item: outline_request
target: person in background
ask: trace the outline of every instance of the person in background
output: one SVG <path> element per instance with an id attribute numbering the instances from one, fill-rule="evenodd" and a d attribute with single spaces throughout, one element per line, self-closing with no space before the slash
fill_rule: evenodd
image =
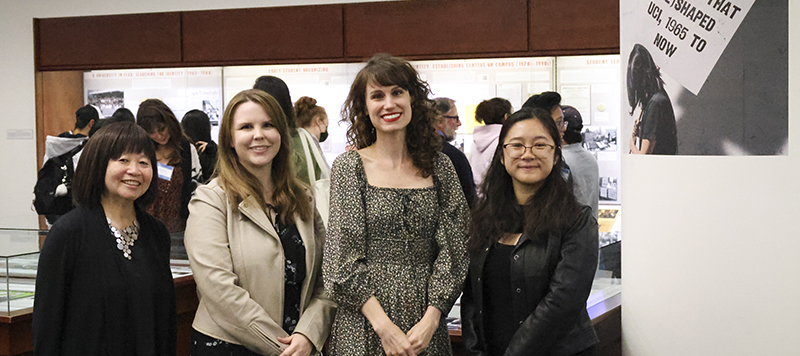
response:
<path id="1" fill-rule="evenodd" d="M 461 291 L 467 265 L 465 242 L 469 216 L 468 208 L 451 162 L 443 153 L 432 123 L 437 114 L 429 97 L 430 89 L 408 61 L 386 54 L 375 54 L 356 76 L 342 110 L 342 117 L 351 125 L 347 132 L 348 140 L 357 150 L 343 152 L 333 163 L 331 182 L 331 213 L 323 263 L 326 289 L 339 305 L 330 340 L 330 356 L 369 355 L 451 355 L 452 351 L 445 318 Z"/>
<path id="2" fill-rule="evenodd" d="M 139 356 L 176 355 L 176 314 L 174 285 L 169 265 L 170 247 L 169 233 L 163 224 L 143 210 L 155 197 L 158 191 L 155 175 L 155 149 L 147 133 L 132 123 L 117 123 L 103 128 L 87 143 L 73 181 L 73 198 L 77 207 L 60 218 L 49 231 L 39 257 L 33 318 L 33 352 L 37 355 L 135 355 Z"/>
<path id="3" fill-rule="evenodd" d="M 218 146 L 211 138 L 211 126 L 209 118 L 205 112 L 195 109 L 186 113 L 181 121 L 181 126 L 183 130 L 197 149 L 204 178 L 203 184 L 207 182 L 212 178 L 216 167 Z"/>
<path id="4" fill-rule="evenodd" d="M 57 137 L 48 135 L 45 142 L 45 152 L 42 162 L 47 162 L 48 159 L 62 155 L 70 151 L 80 145 L 85 143 L 88 138 L 92 128 L 99 120 L 99 116 L 96 109 L 92 105 L 87 105 L 80 108 L 76 111 L 76 121 L 74 130 L 60 133 Z M 76 167 L 82 152 L 78 152 L 73 157 L 73 166 Z"/>
<path id="5" fill-rule="evenodd" d="M 126 121 L 136 123 L 135 117 L 129 109 L 123 107 L 116 110 L 110 118 L 101 119 L 93 125 L 90 131 L 89 136 L 91 137 L 94 133 L 105 125 L 117 122 Z"/>
<path id="6" fill-rule="evenodd" d="M 473 142 L 469 159 L 473 177 L 476 187 L 480 186 L 484 175 L 494 155 L 498 140 L 499 133 L 505 120 L 512 112 L 512 108 L 511 104 L 508 100 L 497 97 L 488 100 L 482 101 L 477 107 L 475 111 L 475 118 L 477 122 L 485 124 L 482 126 L 475 126 L 473 133 Z"/>
<path id="7" fill-rule="evenodd" d="M 563 112 L 560 105 L 561 101 L 561 97 L 559 93 L 550 91 L 544 92 L 529 97 L 523 105 L 523 108 L 527 108 L 531 109 L 536 108 L 540 108 L 548 111 L 555 122 L 561 136 L 562 138 L 566 127 L 566 123 L 564 120 Z"/>
<path id="8" fill-rule="evenodd" d="M 234 96 L 224 112 L 220 133 L 220 150 L 216 177 L 207 184 L 199 187 L 191 201 L 189 221 L 185 235 L 185 244 L 198 290 L 199 304 L 193 323 L 191 351 L 192 356 L 235 355 L 239 356 L 258 355 L 306 356 L 319 354 L 329 334 L 336 306 L 325 294 L 322 278 L 322 249 L 325 233 L 320 216 L 315 213 L 314 202 L 307 189 L 294 175 L 291 159 L 291 144 L 287 119 L 276 100 L 265 92 L 251 89 L 243 91 Z"/>
<path id="9" fill-rule="evenodd" d="M 135 122 L 135 117 L 132 112 L 128 109 L 123 107 L 116 109 L 115 111 L 112 115 L 109 122 L 117 122 L 124 121 Z"/>
<path id="10" fill-rule="evenodd" d="M 289 89 L 285 82 L 280 78 L 273 76 L 260 76 L 255 82 L 253 88 L 261 90 L 273 96 L 278 102 L 288 120 L 288 123 L 292 146 L 293 161 L 297 176 L 300 180 L 310 186 L 312 185 L 309 175 L 307 161 L 304 151 L 302 140 L 299 135 L 297 128 L 296 116 L 294 111 Z"/>
<path id="11" fill-rule="evenodd" d="M 482 195 L 473 211 L 468 247 L 470 258 L 469 272 L 461 301 L 462 336 L 468 355 L 524 355 L 528 356 L 563 355 L 593 355 L 597 338 L 586 310 L 586 301 L 590 292 L 597 264 L 598 244 L 597 222 L 590 208 L 579 205 L 572 193 L 571 185 L 560 176 L 563 162 L 558 129 L 549 112 L 538 108 L 521 110 L 511 115 L 503 125 L 495 155 L 482 184 Z"/>
<path id="12" fill-rule="evenodd" d="M 147 99 L 140 104 L 137 114 L 137 123 L 148 133 L 155 144 L 157 161 L 156 165 L 160 192 L 153 204 L 149 206 L 148 212 L 163 222 L 171 233 L 184 231 L 188 215 L 188 204 L 192 194 L 199 183 L 203 179 L 202 170 L 197 151 L 183 132 L 180 125 L 171 109 L 159 99 Z"/>
<path id="13" fill-rule="evenodd" d="M 76 116 L 76 122 L 73 130 L 60 133 L 57 137 L 68 138 L 73 138 L 88 137 L 93 125 L 99 121 L 99 115 L 97 109 L 91 105 L 87 105 L 78 109 L 75 114 Z"/>
<path id="14" fill-rule="evenodd" d="M 571 174 L 573 181 L 573 192 L 577 199 L 579 204 L 588 206 L 592 208 L 593 216 L 597 218 L 598 211 L 599 189 L 599 170 L 596 158 L 589 152 L 582 147 L 583 138 L 581 132 L 583 125 L 582 118 L 578 110 L 571 106 L 562 106 L 564 120 L 567 124 L 563 136 L 563 143 L 562 152 L 564 157 L 564 161 L 569 165 Z"/>
<path id="15" fill-rule="evenodd" d="M 640 44 L 635 44 L 630 54 L 627 71 L 627 85 L 628 101 L 631 109 L 630 113 L 632 116 L 637 108 L 641 108 L 639 116 L 635 121 L 630 144 L 630 152 L 634 154 L 653 154 L 676 155 L 678 150 L 678 142 L 675 116 L 671 101 L 664 88 L 664 82 L 661 77 L 660 70 L 645 47 Z"/>
<path id="16" fill-rule="evenodd" d="M 434 127 L 436 131 L 442 138 L 441 150 L 452 162 L 460 182 L 461 187 L 469 206 L 472 207 L 476 194 L 476 190 L 472 172 L 472 168 L 467 158 L 464 153 L 450 143 L 455 139 L 457 129 L 461 124 L 455 104 L 454 100 L 447 98 L 436 98 L 434 100 L 436 109 L 439 114 L 434 121 Z"/>
<path id="17" fill-rule="evenodd" d="M 72 172 L 76 168 L 83 150 L 80 146 L 84 145 L 87 141 L 89 136 L 93 135 L 96 130 L 100 126 L 99 119 L 99 115 L 96 109 L 90 105 L 79 108 L 76 112 L 76 122 L 74 131 L 67 131 L 55 136 L 48 135 L 45 139 L 45 151 L 42 161 L 43 166 L 49 159 L 61 156 L 78 148 L 78 151 L 72 155 Z M 45 216 L 48 225 L 52 225 L 62 215 L 52 214 L 47 214 Z"/>
<path id="18" fill-rule="evenodd" d="M 328 172 L 329 175 L 330 168 L 325 159 L 324 155 L 321 155 L 322 150 L 319 144 L 328 138 L 328 128 L 329 122 L 327 114 L 324 108 L 317 105 L 317 101 L 313 98 L 304 96 L 296 100 L 294 108 L 296 116 L 296 123 L 299 130 L 303 130 L 314 138 L 314 144 L 323 159 L 320 163 L 315 159 L 313 153 L 311 156 L 313 161 L 315 178 L 314 180 L 319 179 L 322 169 Z M 305 151 L 307 147 L 303 146 Z"/>

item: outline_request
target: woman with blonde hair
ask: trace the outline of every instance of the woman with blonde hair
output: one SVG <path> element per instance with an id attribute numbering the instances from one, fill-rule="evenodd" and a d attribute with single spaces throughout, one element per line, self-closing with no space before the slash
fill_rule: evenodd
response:
<path id="1" fill-rule="evenodd" d="M 221 125 L 217 177 L 206 185 L 198 188 L 190 203 L 190 215 L 185 236 L 185 244 L 199 293 L 199 307 L 194 319 L 191 352 L 193 356 L 214 355 L 299 355 L 319 354 L 327 338 L 336 305 L 325 296 L 321 274 L 322 250 L 325 232 L 319 215 L 315 212 L 313 199 L 305 187 L 295 176 L 291 156 L 291 140 L 286 117 L 274 97 L 259 90 L 245 90 L 234 96 L 225 111 Z"/>
<path id="2" fill-rule="evenodd" d="M 385 54 L 377 54 L 371 58 L 355 79 L 341 115 L 350 123 L 348 139 L 358 150 L 345 152 L 335 160 L 332 168 L 330 233 L 325 249 L 324 270 L 327 289 L 339 306 L 330 342 L 331 355 L 452 355 L 445 318 L 460 293 L 467 266 L 465 243 L 468 223 L 468 207 L 452 163 L 441 151 L 441 143 L 431 124 L 436 115 L 427 85 L 407 61 Z"/>

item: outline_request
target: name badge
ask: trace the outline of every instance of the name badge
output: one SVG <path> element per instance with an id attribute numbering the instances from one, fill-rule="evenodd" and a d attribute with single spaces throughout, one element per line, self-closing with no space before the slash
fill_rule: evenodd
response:
<path id="1" fill-rule="evenodd" d="M 165 180 L 170 181 L 173 173 L 174 167 L 164 164 L 159 162 L 157 165 L 158 177 Z"/>

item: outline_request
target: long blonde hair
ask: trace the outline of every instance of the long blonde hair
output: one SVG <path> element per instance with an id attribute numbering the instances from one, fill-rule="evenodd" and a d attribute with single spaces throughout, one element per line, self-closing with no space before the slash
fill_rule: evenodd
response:
<path id="1" fill-rule="evenodd" d="M 274 205 L 280 212 L 281 220 L 284 224 L 291 224 L 295 216 L 307 221 L 313 218 L 313 211 L 306 185 L 296 178 L 292 153 L 292 139 L 289 133 L 287 118 L 275 98 L 261 90 L 249 89 L 240 92 L 233 97 L 225 110 L 220 130 L 219 141 L 219 149 L 217 171 L 219 184 L 226 192 L 232 205 L 237 205 L 249 196 L 254 197 L 260 206 L 266 210 L 267 206 L 262 186 L 259 179 L 242 165 L 236 152 L 233 148 L 233 115 L 240 104 L 247 102 L 255 103 L 263 108 L 280 134 L 281 142 L 279 150 L 272 162 L 271 175 L 275 189 L 272 198 Z"/>

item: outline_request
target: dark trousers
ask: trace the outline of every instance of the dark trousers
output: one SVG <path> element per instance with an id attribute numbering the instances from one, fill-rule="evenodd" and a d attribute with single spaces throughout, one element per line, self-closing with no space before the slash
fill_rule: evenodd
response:
<path id="1" fill-rule="evenodd" d="M 192 329 L 190 352 L 190 356 L 259 356 L 259 354 L 249 350 L 241 345 L 233 344 L 211 337 Z"/>

